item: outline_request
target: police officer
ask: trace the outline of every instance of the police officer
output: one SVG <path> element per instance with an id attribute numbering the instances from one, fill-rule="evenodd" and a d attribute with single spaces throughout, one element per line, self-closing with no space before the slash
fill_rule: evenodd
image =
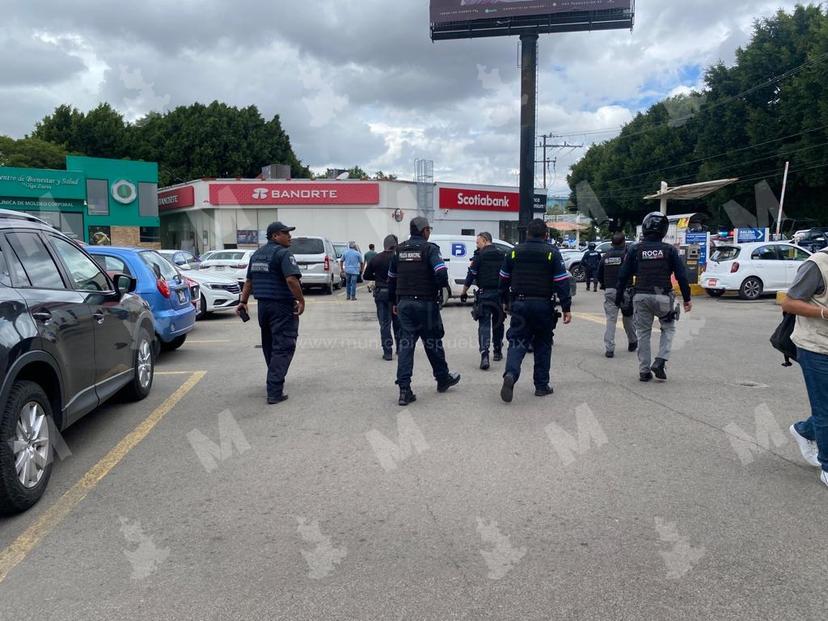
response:
<path id="1" fill-rule="evenodd" d="M 247 312 L 247 305 L 251 292 L 258 302 L 258 320 L 261 331 L 262 348 L 268 368 L 267 377 L 267 404 L 276 404 L 289 399 L 283 390 L 286 375 L 295 352 L 298 335 L 299 317 L 304 313 L 305 303 L 300 283 L 301 274 L 295 258 L 289 249 L 291 242 L 291 231 L 296 229 L 277 221 L 267 227 L 268 243 L 255 252 L 251 258 L 237 313 Z"/>
<path id="2" fill-rule="evenodd" d="M 624 292 L 632 276 L 636 277 L 634 299 L 634 324 L 637 336 L 640 380 L 644 382 L 652 381 L 653 376 L 662 381 L 667 379 L 665 366 L 669 358 L 676 327 L 675 297 L 671 279 L 674 274 L 683 296 L 685 313 L 692 310 L 691 293 L 685 267 L 676 248 L 663 242 L 669 227 L 667 216 L 658 212 L 652 212 L 644 218 L 642 228 L 643 241 L 631 247 L 620 271 L 616 292 L 616 306 L 622 306 Z M 660 322 L 661 332 L 659 352 L 651 367 L 651 338 L 654 320 L 657 316 Z"/>
<path id="3" fill-rule="evenodd" d="M 439 296 L 441 290 L 449 286 L 447 268 L 440 255 L 439 247 L 427 241 L 431 233 L 431 226 L 425 217 L 415 217 L 410 221 L 410 239 L 398 245 L 389 267 L 388 281 L 390 299 L 397 301 L 393 311 L 398 315 L 401 328 L 396 382 L 400 390 L 399 405 L 405 406 L 417 399 L 411 389 L 415 348 L 417 340 L 421 338 L 436 380 L 438 392 L 445 392 L 460 381 L 460 374 L 449 372 L 442 341 L 444 330 L 440 313 Z"/>
<path id="4" fill-rule="evenodd" d="M 598 281 L 597 274 L 602 255 L 596 251 L 596 243 L 592 242 L 588 244 L 588 249 L 584 254 L 582 260 L 582 265 L 584 266 L 586 277 L 586 290 L 590 291 L 590 286 L 594 281 L 594 290 L 598 291 Z"/>
<path id="5" fill-rule="evenodd" d="M 612 239 L 612 247 L 602 258 L 598 268 L 597 278 L 601 288 L 605 293 L 604 308 L 607 322 L 604 340 L 606 358 L 613 358 L 615 349 L 615 338 L 619 308 L 616 304 L 616 287 L 622 263 L 626 254 L 626 240 L 623 233 L 616 233 Z M 636 351 L 638 345 L 632 317 L 622 313 L 622 323 L 628 339 L 628 351 L 632 352 Z"/>
<path id="6" fill-rule="evenodd" d="M 548 230 L 543 220 L 535 219 L 529 225 L 527 231 L 527 241 L 508 253 L 501 269 L 501 295 L 511 295 L 511 321 L 507 336 L 509 347 L 501 394 L 502 401 L 512 402 L 514 386 L 520 375 L 521 364 L 531 344 L 534 349 L 534 374 L 535 396 L 543 397 L 554 393 L 550 383 L 551 349 L 556 312 L 553 299 L 556 294 L 560 301 L 565 325 L 571 323 L 571 297 L 569 276 L 559 251 L 547 243 Z"/>
<path id="7" fill-rule="evenodd" d="M 494 245 L 491 234 L 487 232 L 481 232 L 476 238 L 477 250 L 471 262 L 460 298 L 464 304 L 467 300 L 469 287 L 476 282 L 477 286 L 475 306 L 477 306 L 479 346 L 481 357 L 480 369 L 486 370 L 490 369 L 489 348 L 492 343 L 495 361 L 501 361 L 505 319 L 500 301 L 499 283 L 500 279 L 500 269 L 506 255 Z"/>
<path id="8" fill-rule="evenodd" d="M 374 281 L 374 298 L 377 311 L 377 316 L 380 326 L 381 343 L 383 350 L 383 359 L 387 361 L 393 360 L 393 352 L 395 342 L 399 350 L 400 334 L 399 318 L 392 312 L 393 305 L 389 296 L 388 283 L 388 274 L 391 261 L 398 243 L 398 238 L 394 234 L 386 236 L 384 240 L 384 251 L 374 256 L 368 263 L 363 276 L 364 281 Z"/>

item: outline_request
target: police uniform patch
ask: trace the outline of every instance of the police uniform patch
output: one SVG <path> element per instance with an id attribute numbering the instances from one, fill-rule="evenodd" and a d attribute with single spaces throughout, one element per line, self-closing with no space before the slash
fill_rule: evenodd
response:
<path id="1" fill-rule="evenodd" d="M 298 266 L 297 262 L 294 256 L 292 254 L 289 258 L 290 261 L 292 265 L 297 266 Z"/>
<path id="2" fill-rule="evenodd" d="M 403 251 L 399 253 L 399 260 L 407 262 L 422 261 L 422 254 L 418 251 Z"/>
<path id="3" fill-rule="evenodd" d="M 610 257 L 605 259 L 605 265 L 612 266 L 618 266 L 622 264 L 622 257 Z"/>
<path id="4" fill-rule="evenodd" d="M 269 272 L 269 264 L 266 262 L 252 262 L 250 268 L 252 272 Z"/>
<path id="5" fill-rule="evenodd" d="M 642 260 L 661 260 L 665 258 L 664 250 L 643 250 L 642 253 Z"/>

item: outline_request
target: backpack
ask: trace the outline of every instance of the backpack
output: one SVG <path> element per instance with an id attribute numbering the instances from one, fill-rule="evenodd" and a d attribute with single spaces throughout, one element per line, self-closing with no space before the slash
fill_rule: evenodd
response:
<path id="1" fill-rule="evenodd" d="M 781 322 L 770 337 L 770 342 L 773 347 L 784 355 L 784 362 L 782 366 L 787 367 L 792 367 L 791 360 L 797 361 L 797 347 L 792 341 L 791 337 L 794 331 L 796 324 L 796 316 L 792 314 L 783 313 L 783 318 Z"/>

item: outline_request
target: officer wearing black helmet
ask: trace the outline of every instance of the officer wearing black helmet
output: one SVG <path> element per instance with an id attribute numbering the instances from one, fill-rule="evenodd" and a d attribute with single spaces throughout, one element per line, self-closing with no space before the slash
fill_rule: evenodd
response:
<path id="1" fill-rule="evenodd" d="M 375 255 L 367 264 L 363 277 L 364 281 L 374 281 L 374 298 L 377 311 L 377 316 L 380 326 L 381 343 L 383 351 L 383 360 L 392 361 L 394 348 L 399 349 L 400 335 L 399 319 L 392 311 L 393 303 L 389 296 L 388 281 L 389 266 L 399 240 L 392 234 L 385 237 L 383 245 L 384 251 Z"/>
<path id="2" fill-rule="evenodd" d="M 535 219 L 527 227 L 527 241 L 508 253 L 501 269 L 501 294 L 511 298 L 511 321 L 507 336 L 509 347 L 501 394 L 502 401 L 512 402 L 514 386 L 520 375 L 521 366 L 530 344 L 534 350 L 534 375 L 535 395 L 542 398 L 554 392 L 550 384 L 551 350 L 556 313 L 553 300 L 556 294 L 563 312 L 563 322 L 568 325 L 571 321 L 571 296 L 569 276 L 559 251 L 547 243 L 548 229 L 543 220 Z"/>
<path id="3" fill-rule="evenodd" d="M 627 253 L 625 237 L 623 233 L 616 233 L 612 239 L 612 247 L 604 254 L 599 265 L 597 276 L 601 288 L 605 293 L 604 308 L 607 322 L 604 340 L 606 358 L 613 358 L 615 349 L 615 338 L 619 308 L 615 305 L 616 295 L 616 287 L 622 264 Z M 628 341 L 628 351 L 635 352 L 638 344 L 632 316 L 625 311 L 622 317 L 622 322 Z"/>
<path id="4" fill-rule="evenodd" d="M 390 299 L 397 301 L 393 310 L 400 320 L 400 336 L 396 384 L 400 388 L 399 405 L 405 406 L 417 399 L 411 388 L 415 348 L 418 339 L 422 339 L 425 351 L 436 379 L 438 392 L 445 392 L 460 381 L 460 374 L 449 372 L 442 341 L 444 330 L 440 313 L 439 296 L 441 290 L 449 287 L 447 268 L 440 255 L 439 247 L 427 241 L 431 233 L 431 226 L 425 217 L 415 217 L 410 222 L 410 239 L 398 245 L 390 264 L 388 278 Z"/>
<path id="5" fill-rule="evenodd" d="M 495 362 L 501 361 L 505 318 L 500 301 L 500 272 L 505 256 L 493 243 L 492 234 L 482 231 L 477 237 L 477 250 L 471 262 L 460 298 L 465 303 L 468 296 L 468 290 L 472 284 L 477 284 L 475 305 L 477 312 L 479 348 L 481 355 L 480 369 L 486 370 L 490 369 L 489 349 L 492 344 Z"/>
<path id="6" fill-rule="evenodd" d="M 669 358 L 676 327 L 677 314 L 671 276 L 676 278 L 682 294 L 685 313 L 692 310 L 691 290 L 684 265 L 676 248 L 662 241 L 668 231 L 669 223 L 667 216 L 659 212 L 652 212 L 644 218 L 642 229 L 643 240 L 630 248 L 621 269 L 616 290 L 616 306 L 622 307 L 624 292 L 632 277 L 636 277 L 634 302 L 634 323 L 637 336 L 640 380 L 644 382 L 652 380 L 653 376 L 662 381 L 667 379 L 665 366 Z M 659 352 L 651 366 L 651 337 L 655 317 L 659 318 L 661 329 Z"/>
<path id="7" fill-rule="evenodd" d="M 596 245 L 594 242 L 590 242 L 587 249 L 582 258 L 582 264 L 584 267 L 586 279 L 586 290 L 590 291 L 590 285 L 594 282 L 594 290 L 598 292 L 598 280 L 597 276 L 598 270 L 602 256 L 596 249 Z"/>
<path id="8" fill-rule="evenodd" d="M 300 283 L 301 273 L 295 258 L 289 249 L 291 242 L 291 233 L 296 227 L 289 227 L 277 221 L 267 227 L 268 243 L 255 252 L 251 258 L 246 280 L 236 312 L 243 317 L 247 312 L 247 305 L 251 292 L 258 302 L 258 320 L 261 331 L 262 348 L 268 368 L 267 377 L 267 403 L 272 404 L 281 403 L 289 398 L 284 392 L 285 378 L 294 355 L 298 336 L 299 318 L 304 313 L 305 303 Z"/>

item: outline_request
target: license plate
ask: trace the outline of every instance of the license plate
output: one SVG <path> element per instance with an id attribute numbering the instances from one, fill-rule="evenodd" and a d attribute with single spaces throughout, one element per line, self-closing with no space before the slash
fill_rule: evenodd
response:
<path id="1" fill-rule="evenodd" d="M 718 284 L 718 280 L 716 279 L 709 279 L 708 282 L 708 287 L 716 287 Z"/>
<path id="2" fill-rule="evenodd" d="M 184 290 L 179 290 L 177 293 L 179 302 L 182 303 L 186 303 L 187 300 L 186 295 Z"/>
<path id="3" fill-rule="evenodd" d="M 217 271 L 222 271 L 226 268 L 223 266 L 216 266 L 213 268 Z"/>
<path id="4" fill-rule="evenodd" d="M 307 265 L 302 265 L 300 264 L 299 266 L 300 270 L 305 270 L 305 271 L 310 267 Z"/>

